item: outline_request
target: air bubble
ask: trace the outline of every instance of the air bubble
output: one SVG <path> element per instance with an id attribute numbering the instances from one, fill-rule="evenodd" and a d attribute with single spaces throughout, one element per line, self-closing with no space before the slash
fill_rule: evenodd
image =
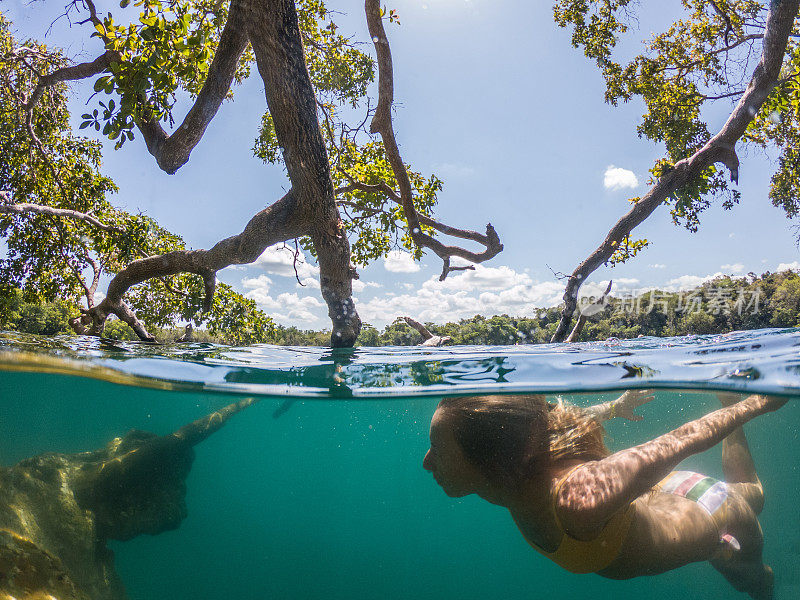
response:
<path id="1" fill-rule="evenodd" d="M 379 38 L 378 36 L 374 36 L 373 35 L 372 40 L 374 43 L 378 43 L 379 42 Z"/>

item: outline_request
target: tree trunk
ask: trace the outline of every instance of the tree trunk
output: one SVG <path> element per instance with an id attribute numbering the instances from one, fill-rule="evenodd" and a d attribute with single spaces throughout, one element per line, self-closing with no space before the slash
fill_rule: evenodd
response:
<path id="1" fill-rule="evenodd" d="M 306 66 L 294 2 L 290 0 L 243 0 L 249 36 L 255 55 L 259 72 L 264 82 L 267 102 L 300 212 L 309 224 L 309 232 L 319 259 L 321 291 L 328 307 L 333 326 L 331 341 L 332 347 L 348 347 L 353 345 L 362 325 L 352 300 L 352 281 L 354 270 L 350 264 L 350 247 L 342 225 L 336 204 L 328 157 L 317 117 L 315 95 Z"/>

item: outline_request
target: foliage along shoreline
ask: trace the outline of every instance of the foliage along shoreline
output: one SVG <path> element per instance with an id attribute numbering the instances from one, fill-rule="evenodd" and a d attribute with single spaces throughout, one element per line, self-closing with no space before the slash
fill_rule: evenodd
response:
<path id="1" fill-rule="evenodd" d="M 737 330 L 800 326 L 800 274 L 792 271 L 778 273 L 750 274 L 744 277 L 721 276 L 689 291 L 666 292 L 655 289 L 632 296 L 610 297 L 606 308 L 589 320 L 580 335 L 579 341 L 645 336 L 664 337 L 694 334 L 719 334 Z M 452 337 L 451 345 L 499 345 L 548 343 L 560 317 L 561 306 L 534 310 L 532 315 L 524 317 L 501 315 L 486 317 L 480 315 L 445 324 L 425 323 L 432 334 Z M 75 305 L 64 301 L 47 302 L 26 300 L 19 288 L 0 295 L 0 329 L 45 335 L 72 334 L 68 320 L 76 315 Z M 298 346 L 328 346 L 330 331 L 303 330 L 293 326 L 272 325 L 255 331 L 232 328 L 213 331 L 197 330 L 191 333 L 194 341 L 245 345 L 259 343 Z M 421 343 L 420 335 L 400 319 L 380 330 L 365 323 L 357 342 L 357 346 L 407 346 Z M 106 325 L 105 337 L 120 340 L 136 340 L 136 335 L 125 323 L 115 319 Z M 184 334 L 183 329 L 161 329 L 156 336 L 161 342 L 173 342 Z"/>

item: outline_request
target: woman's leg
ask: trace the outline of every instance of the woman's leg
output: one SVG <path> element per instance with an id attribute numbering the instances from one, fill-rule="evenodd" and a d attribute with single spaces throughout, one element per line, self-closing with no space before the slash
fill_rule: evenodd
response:
<path id="1" fill-rule="evenodd" d="M 738 428 L 725 438 L 722 443 L 722 466 L 725 480 L 731 489 L 745 499 L 757 516 L 762 511 L 764 503 L 764 497 L 762 485 L 757 475 L 755 467 L 743 429 Z M 723 406 L 729 406 L 741 400 L 741 396 L 737 394 L 723 393 L 717 393 L 718 398 Z"/>
<path id="2" fill-rule="evenodd" d="M 743 429 L 739 427 L 722 441 L 722 465 L 724 476 L 730 492 L 730 497 L 726 502 L 721 532 L 733 535 L 740 547 L 737 551 L 730 546 L 720 551 L 720 556 L 711 560 L 711 564 L 738 590 L 749 594 L 759 600 L 770 600 L 773 595 L 774 578 L 771 568 L 762 563 L 763 535 L 757 516 L 763 508 L 764 498 L 762 485 L 758 477 Z M 723 406 L 728 406 L 742 399 L 741 395 L 720 393 L 718 397 Z"/>
<path id="3" fill-rule="evenodd" d="M 753 598 L 759 600 L 770 600 L 773 596 L 774 579 L 772 569 L 764 564 L 762 559 L 763 535 L 758 519 L 746 499 L 732 491 L 719 516 L 721 532 L 733 536 L 740 548 L 734 549 L 730 542 L 721 545 L 718 554 L 710 560 L 711 565 L 722 574 L 736 590 L 747 593 Z"/>

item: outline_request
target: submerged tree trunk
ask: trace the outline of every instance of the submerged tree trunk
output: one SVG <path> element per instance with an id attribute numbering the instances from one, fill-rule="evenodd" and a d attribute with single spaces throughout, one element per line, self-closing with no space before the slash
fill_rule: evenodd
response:
<path id="1" fill-rule="evenodd" d="M 185 482 L 194 460 L 193 447 L 221 428 L 231 417 L 258 400 L 249 398 L 225 407 L 164 436 L 133 430 L 96 451 L 73 454 L 47 453 L 27 459 L 10 468 L 0 468 L 0 598 L 78 600 L 127 600 L 124 585 L 115 571 L 113 554 L 106 544 L 109 539 L 126 541 L 143 534 L 154 535 L 177 528 L 187 515 Z"/>

